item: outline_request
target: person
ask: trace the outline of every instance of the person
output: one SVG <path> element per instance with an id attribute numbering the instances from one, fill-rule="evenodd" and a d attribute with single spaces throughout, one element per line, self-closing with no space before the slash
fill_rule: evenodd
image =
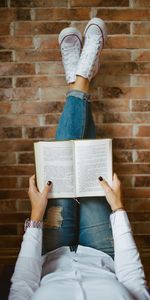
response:
<path id="1" fill-rule="evenodd" d="M 94 299 L 113 300 L 146 300 L 150 299 L 143 269 L 138 250 L 134 241 L 130 224 L 122 202 L 121 185 L 116 173 L 113 177 L 112 187 L 110 187 L 105 179 L 100 176 L 99 180 L 101 187 L 105 190 L 106 197 L 88 197 L 77 199 L 48 199 L 48 193 L 54 184 L 49 180 L 42 193 L 38 192 L 35 182 L 35 174 L 29 179 L 29 196 L 31 203 L 31 218 L 25 222 L 25 232 L 19 255 L 16 264 L 14 273 L 11 279 L 11 286 L 8 300 L 55 300 L 59 299 L 72 300 Z M 91 111 L 91 104 L 88 92 L 91 79 L 95 76 L 99 68 L 100 54 L 107 36 L 105 24 L 100 18 L 93 18 L 88 23 L 84 32 L 84 44 L 82 49 L 82 35 L 77 29 L 72 27 L 63 29 L 59 36 L 59 40 L 66 77 L 69 88 L 65 105 L 58 126 L 56 134 L 56 140 L 96 138 L 95 127 Z M 43 229 L 43 217 L 46 221 L 47 226 Z"/>

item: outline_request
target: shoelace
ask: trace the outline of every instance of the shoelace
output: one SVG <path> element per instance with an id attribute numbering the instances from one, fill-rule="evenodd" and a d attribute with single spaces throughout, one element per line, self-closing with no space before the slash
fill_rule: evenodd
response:
<path id="1" fill-rule="evenodd" d="M 71 65 L 72 65 L 77 64 L 78 58 L 79 60 L 80 47 L 78 46 L 79 47 L 75 46 L 71 45 L 71 46 L 62 47 L 63 59 L 64 63 L 66 67 L 71 67 Z M 71 60 L 71 64 L 70 63 Z"/>

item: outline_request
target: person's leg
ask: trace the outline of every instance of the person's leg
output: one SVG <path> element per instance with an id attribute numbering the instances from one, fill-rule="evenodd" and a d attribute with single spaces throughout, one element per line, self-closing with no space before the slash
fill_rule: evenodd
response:
<path id="1" fill-rule="evenodd" d="M 56 134 L 56 140 L 80 139 L 89 137 L 94 139 L 95 135 L 95 128 L 91 112 L 90 102 L 88 102 L 88 89 L 89 83 L 87 79 L 77 76 L 77 80 L 74 84 L 70 84 L 70 89 L 67 94 L 67 97 L 63 112 L 59 121 Z M 45 225 L 43 233 L 43 254 L 49 251 L 57 248 L 63 246 L 74 246 L 78 244 L 78 230 L 79 222 L 78 218 L 79 210 L 78 203 L 73 199 L 57 199 L 49 200 L 48 203 L 45 215 Z M 87 130 L 90 128 L 90 131 Z"/>
<path id="2" fill-rule="evenodd" d="M 110 226 L 110 221 L 109 221 L 111 210 L 107 202 L 105 197 L 90 197 L 88 198 L 80 198 L 80 207 L 79 244 L 97 249 L 102 251 L 108 254 L 113 257 L 114 250 L 113 245 L 112 232 Z M 94 77 L 97 72 L 99 65 L 100 52 L 103 46 L 104 42 L 106 38 L 106 30 L 104 22 L 100 19 L 94 18 L 87 25 L 85 31 L 85 44 L 83 49 L 81 55 L 76 74 L 77 74 L 89 79 L 89 81 Z M 89 130 L 87 130 L 87 134 L 86 138 L 90 138 L 90 129 L 91 123 L 89 123 Z"/>

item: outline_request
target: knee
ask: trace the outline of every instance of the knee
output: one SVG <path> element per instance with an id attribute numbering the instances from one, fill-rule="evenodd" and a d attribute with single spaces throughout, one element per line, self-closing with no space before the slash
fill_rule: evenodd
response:
<path id="1" fill-rule="evenodd" d="M 45 227 L 56 228 L 60 228 L 62 224 L 63 220 L 62 214 L 63 208 L 62 206 L 50 206 L 52 207 L 48 208 L 46 217 L 45 222 Z"/>

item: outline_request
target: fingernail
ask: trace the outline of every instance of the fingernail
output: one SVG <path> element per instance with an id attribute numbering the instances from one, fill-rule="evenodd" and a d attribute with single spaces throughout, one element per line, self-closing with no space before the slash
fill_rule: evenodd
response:
<path id="1" fill-rule="evenodd" d="M 50 186 L 52 183 L 51 181 L 48 181 L 47 184 L 48 185 Z"/>
<path id="2" fill-rule="evenodd" d="M 101 175 L 99 178 L 100 181 L 103 181 L 103 177 Z"/>

